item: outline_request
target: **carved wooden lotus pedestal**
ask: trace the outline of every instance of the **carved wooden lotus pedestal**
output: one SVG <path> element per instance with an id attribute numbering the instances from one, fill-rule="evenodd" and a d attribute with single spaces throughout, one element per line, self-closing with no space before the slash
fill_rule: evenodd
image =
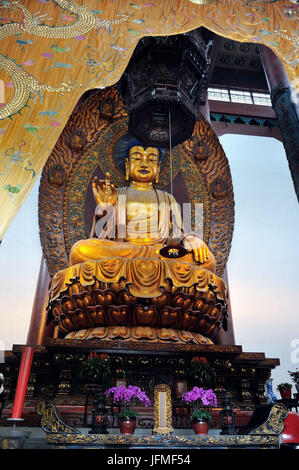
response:
<path id="1" fill-rule="evenodd" d="M 212 339 L 226 320 L 226 290 L 225 285 L 221 278 L 208 271 L 188 266 L 181 268 L 190 270 L 188 286 L 175 287 L 170 280 L 161 276 L 154 286 L 152 295 L 143 294 L 142 285 L 136 295 L 132 293 L 138 290 L 120 276 L 119 282 L 105 283 L 95 277 L 100 269 L 104 270 L 102 262 L 77 264 L 60 272 L 53 278 L 48 311 L 52 314 L 59 329 L 60 337 L 84 340 L 99 339 L 122 340 L 123 342 L 132 341 L 167 342 L 183 344 L 189 343 L 196 344 L 213 344 Z M 162 261 L 143 260 L 143 263 L 156 264 L 160 270 L 166 269 Z M 176 276 L 179 277 L 181 269 L 178 264 L 170 269 L 176 269 Z M 144 286 L 145 293 L 148 286 Z"/>

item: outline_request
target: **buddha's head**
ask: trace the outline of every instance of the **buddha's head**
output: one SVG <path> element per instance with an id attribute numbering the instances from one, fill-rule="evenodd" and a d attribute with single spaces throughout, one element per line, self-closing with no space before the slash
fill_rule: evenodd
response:
<path id="1" fill-rule="evenodd" d="M 126 179 L 127 181 L 131 180 L 137 183 L 145 183 L 149 184 L 158 182 L 160 168 L 159 153 L 159 149 L 155 147 L 143 147 L 142 144 L 138 143 L 129 148 L 129 155 L 126 161 Z"/>

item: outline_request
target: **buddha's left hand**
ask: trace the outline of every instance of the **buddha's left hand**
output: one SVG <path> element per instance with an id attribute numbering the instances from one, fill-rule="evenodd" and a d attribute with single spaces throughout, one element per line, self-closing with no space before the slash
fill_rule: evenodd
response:
<path id="1" fill-rule="evenodd" d="M 194 260 L 199 263 L 204 264 L 209 258 L 209 252 L 208 248 L 204 242 L 197 237 L 193 235 L 187 235 L 183 240 L 183 244 L 185 248 L 193 253 Z"/>

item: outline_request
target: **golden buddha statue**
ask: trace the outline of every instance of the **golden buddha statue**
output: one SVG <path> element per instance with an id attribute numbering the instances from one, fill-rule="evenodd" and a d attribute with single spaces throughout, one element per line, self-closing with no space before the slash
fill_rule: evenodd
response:
<path id="1" fill-rule="evenodd" d="M 205 243 L 193 233 L 185 234 L 179 206 L 172 194 L 155 188 L 160 176 L 159 149 L 151 147 L 144 148 L 140 143 L 133 143 L 125 162 L 127 187 L 117 189 L 110 180 L 110 175 L 106 174 L 106 180 L 93 179 L 92 186 L 96 206 L 90 238 L 76 242 L 70 252 L 69 267 L 55 274 L 51 282 L 49 307 L 62 334 L 71 339 L 120 339 L 126 341 L 170 342 L 203 344 L 212 343 L 211 339 L 219 329 L 225 316 L 226 300 L 226 286 L 215 273 L 215 259 Z"/>
<path id="2" fill-rule="evenodd" d="M 70 255 L 70 264 L 73 265 L 82 262 L 110 257 L 135 258 L 150 258 L 167 259 L 160 254 L 160 250 L 167 245 L 178 242 L 182 243 L 188 252 L 180 261 L 196 264 L 214 272 L 215 268 L 215 259 L 204 242 L 195 235 L 191 234 L 185 235 L 179 206 L 174 197 L 169 193 L 155 189 L 154 184 L 158 182 L 160 168 L 159 155 L 159 149 L 150 147 L 145 149 L 140 145 L 135 145 L 130 148 L 129 157 L 126 161 L 126 180 L 130 182 L 130 186 L 117 190 L 110 180 L 109 173 L 106 180 L 94 179 L 92 187 L 97 206 L 95 214 L 91 237 L 95 235 L 97 221 L 108 209 L 109 205 L 117 210 L 112 210 L 111 223 L 108 219 L 106 229 L 102 231 L 99 238 L 92 238 L 77 242 L 72 248 Z M 113 231 L 113 240 L 110 239 Z M 104 224 L 100 224 L 101 229 Z"/>

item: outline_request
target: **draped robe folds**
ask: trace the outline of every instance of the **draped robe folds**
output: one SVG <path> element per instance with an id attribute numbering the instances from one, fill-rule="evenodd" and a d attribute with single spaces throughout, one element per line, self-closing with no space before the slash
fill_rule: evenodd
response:
<path id="1" fill-rule="evenodd" d="M 151 244 L 159 244 L 157 243 L 167 244 L 168 240 L 175 238 L 181 239 L 184 234 L 184 229 L 181 216 L 180 209 L 174 197 L 168 193 L 160 190 L 154 190 L 149 193 L 154 193 L 158 211 L 158 222 L 157 226 L 150 221 L 148 217 L 143 220 L 139 219 L 134 221 L 139 223 L 143 222 L 145 227 L 150 227 L 151 233 L 151 237 L 147 240 L 143 238 L 141 241 L 134 239 L 134 244 L 138 245 Z M 129 236 L 128 231 L 128 226 L 127 222 L 131 222 L 127 216 L 127 202 L 131 193 L 140 194 L 144 195 L 145 193 L 139 190 L 133 190 L 130 188 L 125 187 L 118 189 L 117 201 L 116 208 L 113 215 L 109 221 L 105 233 L 99 234 L 99 238 L 110 239 L 121 242 L 128 241 Z M 97 215 L 97 209 L 93 221 L 93 225 L 90 236 L 94 238 Z M 139 227 L 141 233 L 143 227 Z"/>
<path id="2" fill-rule="evenodd" d="M 100 213 L 96 208 L 91 233 L 91 238 L 79 241 L 73 245 L 70 255 L 70 263 L 71 267 L 57 274 L 58 277 L 54 283 L 60 292 L 62 287 L 80 272 L 80 278 L 83 272 L 83 284 L 90 284 L 93 277 L 103 282 L 110 283 L 116 283 L 123 279 L 129 284 L 131 293 L 139 297 L 152 297 L 159 296 L 167 283 L 167 279 L 171 280 L 174 286 L 189 286 L 197 284 L 206 291 L 209 281 L 213 284 L 220 284 L 213 273 L 215 268 L 215 258 L 209 250 L 209 259 L 200 266 L 194 261 L 192 253 L 188 253 L 177 260 L 165 258 L 160 255 L 160 249 L 166 245 L 171 240 L 181 240 L 185 234 L 179 206 L 173 196 L 163 191 L 155 190 L 158 206 L 157 223 L 152 223 L 150 237 L 133 238 L 129 228 L 131 221 L 127 220 L 128 210 L 127 204 L 130 188 L 119 188 L 117 196 L 117 203 L 113 215 L 108 218 L 105 229 L 99 234 L 101 238 L 95 238 Z M 150 221 L 149 217 L 137 220 L 144 235 L 144 228 L 149 226 Z M 92 276 L 88 280 L 87 270 Z M 78 265 L 78 270 L 71 269 Z"/>

